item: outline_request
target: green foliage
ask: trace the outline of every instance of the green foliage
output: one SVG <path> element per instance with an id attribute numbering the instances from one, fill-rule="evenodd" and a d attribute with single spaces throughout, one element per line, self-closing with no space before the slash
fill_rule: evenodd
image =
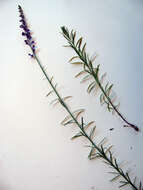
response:
<path id="1" fill-rule="evenodd" d="M 75 139 L 82 136 L 87 139 L 90 144 L 89 146 L 91 149 L 89 154 L 88 157 L 90 160 L 97 158 L 102 158 L 104 162 L 110 166 L 114 171 L 111 173 L 115 175 L 115 177 L 110 181 L 115 181 L 118 177 L 122 177 L 123 181 L 119 181 L 121 185 L 119 186 L 122 187 L 128 184 L 132 187 L 133 190 L 143 190 L 141 181 L 139 187 L 135 184 L 136 182 L 136 177 L 132 183 L 132 181 L 130 177 L 128 172 L 124 172 L 119 165 L 116 159 L 111 152 L 112 146 L 104 147 L 106 139 L 107 138 L 103 138 L 100 142 L 95 142 L 95 134 L 96 126 L 91 126 L 95 123 L 92 121 L 88 123 L 84 123 L 83 117 L 81 117 L 81 121 L 80 122 L 78 121 L 79 117 L 84 111 L 84 109 L 79 109 L 73 112 L 70 110 L 65 101 L 70 98 L 71 98 L 71 96 L 67 96 L 62 98 L 57 89 L 57 84 L 53 84 L 53 77 L 49 77 L 46 71 L 40 62 L 39 58 L 37 56 L 35 51 L 34 54 L 32 58 L 34 58 L 37 62 L 45 77 L 49 83 L 52 89 L 47 95 L 48 96 L 53 93 L 55 93 L 56 97 L 57 98 L 52 101 L 52 103 L 59 103 L 64 107 L 68 114 L 68 115 L 62 122 L 63 125 L 74 124 L 78 127 L 80 131 L 74 136 L 73 135 L 72 139 Z M 82 43 L 83 39 L 81 38 L 76 42 L 75 38 L 77 33 L 72 30 L 71 33 L 64 27 L 61 27 L 62 31 L 65 38 L 69 41 L 69 45 L 77 51 L 79 57 L 82 61 L 83 62 L 84 72 L 90 73 L 95 75 L 93 75 L 96 80 L 96 81 L 100 88 L 101 88 L 99 80 L 99 65 L 95 68 L 93 68 L 92 61 L 94 60 L 90 60 L 88 55 L 86 54 L 85 50 L 86 42 L 82 47 Z M 106 91 L 108 94 L 112 87 L 111 85 L 107 88 L 106 86 Z M 90 129 L 90 132 L 87 131 Z M 108 98 L 107 99 L 109 102 Z"/>
<path id="2" fill-rule="evenodd" d="M 49 95 L 54 92 L 57 97 L 57 98 L 51 102 L 55 104 L 59 103 L 64 107 L 68 114 L 61 123 L 62 125 L 66 126 L 70 124 L 73 124 L 77 126 L 80 130 L 77 134 L 72 137 L 72 140 L 82 137 L 86 138 L 90 144 L 89 146 L 90 148 L 90 152 L 88 156 L 89 159 L 91 160 L 99 158 L 103 160 L 108 166 L 113 169 L 112 175 L 113 173 L 114 177 L 110 181 L 114 181 L 118 179 L 118 178 L 122 178 L 122 180 L 118 182 L 120 183 L 120 187 L 122 187 L 126 185 L 130 185 L 134 190 L 142 190 L 142 186 L 141 182 L 139 185 L 139 189 L 135 184 L 135 179 L 133 183 L 128 172 L 124 172 L 121 168 L 116 159 L 113 155 L 112 151 L 112 145 L 105 146 L 106 142 L 106 138 L 104 138 L 99 142 L 95 142 L 95 135 L 96 127 L 93 121 L 86 123 L 84 121 L 83 117 L 79 116 L 86 110 L 82 109 L 79 109 L 73 112 L 71 111 L 70 110 L 65 101 L 70 98 L 71 98 L 71 96 L 67 96 L 62 98 L 57 90 L 57 83 L 56 86 L 53 82 L 53 77 L 52 80 L 51 80 L 42 66 L 38 58 L 35 55 L 35 58 L 40 67 L 49 83 L 52 89 L 48 95 Z M 108 94 L 112 87 L 107 85 L 106 88 L 106 92 L 107 90 Z M 99 65 L 95 70 L 96 72 L 96 78 L 98 75 L 99 69 Z M 81 41 L 81 38 L 77 44 L 78 48 L 80 48 L 82 39 Z M 75 33 L 73 33 L 73 37 L 75 41 Z M 88 56 L 84 56 L 87 58 L 88 60 Z M 79 121 L 80 118 L 80 123 Z"/>
<path id="3" fill-rule="evenodd" d="M 74 51 L 76 54 L 76 56 L 74 56 L 68 61 L 72 64 L 76 64 L 74 65 L 80 64 L 82 67 L 82 71 L 79 72 L 75 77 L 83 76 L 81 82 L 86 82 L 84 81 L 90 80 L 90 84 L 88 85 L 87 92 L 90 93 L 95 90 L 100 89 L 101 94 L 100 95 L 100 101 L 101 105 L 106 105 L 106 107 L 108 111 L 114 113 L 114 112 L 127 124 L 123 126 L 126 127 L 130 127 L 137 131 L 139 131 L 138 127 L 133 124 L 129 123 L 118 110 L 119 104 L 119 102 L 116 106 L 114 103 L 116 96 L 114 92 L 113 94 L 112 87 L 113 89 L 113 84 L 106 83 L 108 84 L 104 85 L 103 86 L 103 81 L 105 77 L 105 74 L 101 75 L 101 78 L 100 75 L 100 65 L 94 66 L 94 62 L 95 62 L 97 56 L 96 55 L 92 58 L 90 58 L 88 54 L 86 52 L 86 43 L 84 42 L 82 37 L 79 37 L 79 39 L 76 39 L 76 32 L 72 30 L 70 32 L 65 26 L 61 27 L 62 34 L 66 39 L 68 43 L 68 47 L 71 47 Z M 74 59 L 74 63 L 73 61 Z"/>

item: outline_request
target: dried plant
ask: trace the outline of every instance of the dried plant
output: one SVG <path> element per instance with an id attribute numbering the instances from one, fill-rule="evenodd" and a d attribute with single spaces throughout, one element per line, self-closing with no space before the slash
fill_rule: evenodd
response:
<path id="1" fill-rule="evenodd" d="M 62 34 L 66 39 L 68 43 L 69 44 L 65 47 L 69 47 L 73 49 L 76 54 L 77 55 L 73 57 L 68 61 L 71 63 L 77 65 L 81 64 L 83 67 L 82 66 L 82 71 L 77 74 L 76 77 L 78 77 L 82 75 L 84 75 L 83 79 L 81 80 L 84 81 L 89 79 L 93 79 L 92 80 L 87 89 L 87 92 L 90 93 L 96 88 L 97 89 L 98 87 L 101 91 L 100 97 L 100 101 L 101 105 L 106 104 L 107 108 L 110 113 L 112 111 L 116 113 L 125 123 L 124 127 L 130 127 L 134 129 L 135 131 L 139 131 L 139 128 L 135 125 L 127 121 L 125 118 L 118 109 L 119 104 L 115 105 L 114 103 L 115 97 L 116 99 L 115 95 L 112 90 L 113 86 L 113 84 L 106 83 L 106 85 L 103 85 L 102 83 L 105 76 L 105 74 L 104 74 L 100 77 L 99 73 L 100 69 L 100 65 L 96 65 L 98 66 L 94 67 L 94 62 L 96 58 L 96 56 L 90 58 L 88 54 L 86 52 L 86 43 L 83 43 L 83 38 L 81 37 L 78 39 L 76 39 L 76 31 L 73 30 L 69 31 L 68 28 L 67 28 L 63 26 L 62 28 L 61 26 Z"/>
<path id="2" fill-rule="evenodd" d="M 111 150 L 113 146 L 105 146 L 105 139 L 104 137 L 102 141 L 96 143 L 94 135 L 97 126 L 93 126 L 94 122 L 92 121 L 88 123 L 85 123 L 83 118 L 79 115 L 83 113 L 84 109 L 79 109 L 75 111 L 74 112 L 70 110 L 66 102 L 67 99 L 72 97 L 70 96 L 62 97 L 57 90 L 57 86 L 58 85 L 53 82 L 53 77 L 49 77 L 46 71 L 40 62 L 40 61 L 36 53 L 35 46 L 33 48 L 33 44 L 35 44 L 34 40 L 32 38 L 30 31 L 27 26 L 24 14 L 22 9 L 20 5 L 18 7 L 20 14 L 22 25 L 20 26 L 24 31 L 24 35 L 22 31 L 22 35 L 26 37 L 26 39 L 25 43 L 31 48 L 32 52 L 32 55 L 31 53 L 29 54 L 31 58 L 35 60 L 38 64 L 43 73 L 52 89 L 47 95 L 48 96 L 54 93 L 57 97 L 52 103 L 56 104 L 59 103 L 63 106 L 63 108 L 67 111 L 68 115 L 62 122 L 62 125 L 67 125 L 72 124 L 76 125 L 79 129 L 79 131 L 76 135 L 71 138 L 75 139 L 79 137 L 83 137 L 87 139 L 89 143 L 90 151 L 88 157 L 90 160 L 94 159 L 99 158 L 103 159 L 104 163 L 105 163 L 113 169 L 109 173 L 113 174 L 115 176 L 110 181 L 114 181 L 120 178 L 121 178 L 119 182 L 120 186 L 118 187 L 123 187 L 126 185 L 130 185 L 130 187 L 134 190 L 143 190 L 141 181 L 139 185 L 136 185 L 136 176 L 132 182 L 132 180 L 128 172 L 123 171 L 119 163 L 113 154 Z M 80 117 L 80 122 L 79 120 Z"/>

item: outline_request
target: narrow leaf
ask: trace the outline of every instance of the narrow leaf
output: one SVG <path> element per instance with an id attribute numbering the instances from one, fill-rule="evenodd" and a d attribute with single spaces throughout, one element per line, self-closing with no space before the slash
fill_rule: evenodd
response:
<path id="1" fill-rule="evenodd" d="M 86 74 L 85 78 L 84 76 L 80 83 L 84 82 L 90 79 L 92 76 L 88 74 L 87 76 Z"/>
<path id="2" fill-rule="evenodd" d="M 72 96 L 67 96 L 63 98 L 63 101 L 65 101 L 70 98 L 72 98 Z"/>
<path id="3" fill-rule="evenodd" d="M 72 39 L 74 43 L 76 35 L 76 30 L 75 32 L 72 32 Z"/>
<path id="4" fill-rule="evenodd" d="M 113 86 L 113 85 L 112 83 L 106 91 L 106 94 L 109 96 L 111 92 L 111 90 Z"/>
<path id="5" fill-rule="evenodd" d="M 76 76 L 75 74 L 75 78 L 79 77 L 81 75 L 87 73 L 84 71 L 79 72 Z"/>
<path id="6" fill-rule="evenodd" d="M 76 47 L 80 48 L 80 46 L 82 41 L 82 37 L 80 38 L 79 39 L 76 44 Z"/>
<path id="7" fill-rule="evenodd" d="M 96 148 L 92 147 L 88 156 L 89 160 L 90 159 L 92 155 L 95 150 L 95 149 Z"/>
<path id="8" fill-rule="evenodd" d="M 128 182 L 124 182 L 123 184 L 118 187 L 121 188 L 129 184 Z"/>
<path id="9" fill-rule="evenodd" d="M 49 92 L 46 96 L 47 97 L 54 92 L 53 90 Z"/>
<path id="10" fill-rule="evenodd" d="M 51 83 L 54 77 L 52 76 L 50 80 Z"/>
<path id="11" fill-rule="evenodd" d="M 75 56 L 71 58 L 68 62 L 70 62 L 75 59 L 79 58 L 79 56 Z"/>
<path id="12" fill-rule="evenodd" d="M 82 53 L 85 51 L 86 43 L 85 43 L 82 48 Z"/>
<path id="13" fill-rule="evenodd" d="M 115 172 L 108 172 L 108 173 L 116 175 L 120 174 L 119 173 Z"/>
<path id="14" fill-rule="evenodd" d="M 111 179 L 110 181 L 112 182 L 116 180 L 120 177 L 120 174 L 118 174 L 118 175 Z"/>
<path id="15" fill-rule="evenodd" d="M 72 117 L 69 115 L 65 117 L 65 119 L 60 123 L 63 125 L 64 125 L 66 121 L 70 119 Z"/>
<path id="16" fill-rule="evenodd" d="M 65 126 L 69 124 L 76 123 L 72 120 L 69 120 L 69 121 L 63 124 Z"/>
<path id="17" fill-rule="evenodd" d="M 100 81 L 101 85 L 104 81 L 105 76 L 106 78 L 107 73 L 105 73 L 101 76 Z"/>
<path id="18" fill-rule="evenodd" d="M 102 144 L 103 145 L 106 143 L 107 139 L 105 136 L 98 144 L 99 148 Z"/>
<path id="19" fill-rule="evenodd" d="M 82 132 L 77 133 L 76 135 L 71 138 L 71 140 L 73 140 L 79 137 L 84 136 Z"/>
<path id="20" fill-rule="evenodd" d="M 57 99 L 52 100 L 50 104 L 54 104 L 54 105 L 58 103 L 59 103 L 59 98 L 55 98 Z"/>
<path id="21" fill-rule="evenodd" d="M 92 139 L 94 135 L 96 127 L 95 125 L 91 130 L 90 133 L 89 137 Z"/>
<path id="22" fill-rule="evenodd" d="M 90 93 L 96 85 L 96 82 L 94 81 L 91 83 L 90 83 L 87 89 L 87 92 Z"/>
<path id="23" fill-rule="evenodd" d="M 83 109 L 79 111 L 75 114 L 75 118 L 78 119 L 79 115 L 85 111 L 84 109 Z"/>
<path id="24" fill-rule="evenodd" d="M 94 123 L 94 121 L 92 121 L 90 122 L 84 126 L 84 129 L 86 129 Z"/>
<path id="25" fill-rule="evenodd" d="M 83 64 L 83 62 L 79 62 L 81 61 L 77 62 L 72 62 L 71 64 L 79 65 Z"/>
<path id="26" fill-rule="evenodd" d="M 101 65 L 97 65 L 95 73 L 95 74 L 98 79 L 99 67 Z"/>
<path id="27" fill-rule="evenodd" d="M 105 154 L 110 153 L 108 152 L 112 149 L 113 145 L 110 146 L 106 149 Z"/>

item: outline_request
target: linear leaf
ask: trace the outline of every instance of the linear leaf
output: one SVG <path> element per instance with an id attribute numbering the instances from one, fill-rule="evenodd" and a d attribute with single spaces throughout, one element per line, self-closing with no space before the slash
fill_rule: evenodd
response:
<path id="1" fill-rule="evenodd" d="M 73 42 L 74 42 L 76 35 L 76 31 L 71 33 Z"/>
<path id="2" fill-rule="evenodd" d="M 83 45 L 81 52 L 82 50 L 82 53 L 85 51 L 86 43 Z"/>
<path id="3" fill-rule="evenodd" d="M 54 87 L 55 87 L 55 90 L 57 88 L 58 84 L 56 83 Z"/>
<path id="4" fill-rule="evenodd" d="M 54 77 L 52 76 L 50 80 L 51 83 Z"/>
<path id="5" fill-rule="evenodd" d="M 79 73 L 75 75 L 75 78 L 79 77 L 81 75 L 87 73 L 84 71 L 83 71 L 79 72 Z"/>
<path id="6" fill-rule="evenodd" d="M 130 173 L 126 172 L 126 177 L 127 177 L 130 182 L 131 180 L 129 176 L 129 174 Z"/>
<path id="7" fill-rule="evenodd" d="M 113 85 L 112 83 L 106 91 L 106 94 L 109 96 L 111 92 L 111 90 L 113 86 Z"/>
<path id="8" fill-rule="evenodd" d="M 118 175 L 111 179 L 110 181 L 112 182 L 116 180 L 120 177 L 120 174 L 118 174 Z"/>
<path id="9" fill-rule="evenodd" d="M 105 73 L 101 76 L 100 81 L 101 85 L 102 84 L 104 80 L 105 76 L 106 78 L 107 73 Z"/>
<path id="10" fill-rule="evenodd" d="M 79 65 L 84 63 L 83 62 L 79 62 L 81 61 L 77 62 L 71 62 L 71 64 Z"/>
<path id="11" fill-rule="evenodd" d="M 72 96 L 67 96 L 63 98 L 63 101 L 65 101 L 70 98 L 72 98 Z"/>
<path id="12" fill-rule="evenodd" d="M 72 46 L 68 45 L 63 45 L 63 47 L 68 47 L 68 48 Z"/>
<path id="13" fill-rule="evenodd" d="M 66 122 L 72 117 L 69 115 L 65 117 L 65 118 L 61 123 L 63 126 L 65 123 Z"/>
<path id="14" fill-rule="evenodd" d="M 92 56 L 91 61 L 93 63 L 97 57 L 98 56 L 94 54 L 94 56 Z"/>
<path id="15" fill-rule="evenodd" d="M 112 149 L 113 145 L 110 146 L 106 149 L 105 154 L 110 153 L 108 152 Z"/>
<path id="16" fill-rule="evenodd" d="M 54 92 L 53 90 L 49 92 L 46 96 L 47 97 Z"/>
<path id="17" fill-rule="evenodd" d="M 87 92 L 90 93 L 96 85 L 96 82 L 94 81 L 91 83 L 90 83 L 87 89 Z"/>
<path id="18" fill-rule="evenodd" d="M 88 156 L 89 160 L 90 159 L 92 155 L 95 150 L 95 149 L 96 148 L 92 147 Z"/>
<path id="19" fill-rule="evenodd" d="M 71 140 L 73 140 L 79 137 L 84 136 L 82 132 L 77 133 L 76 135 L 71 138 Z"/>
<path id="20" fill-rule="evenodd" d="M 80 48 L 82 41 L 82 37 L 80 38 L 79 39 L 76 44 L 76 47 Z"/>
<path id="21" fill-rule="evenodd" d="M 97 159 L 103 157 L 98 153 L 96 153 L 90 157 L 90 160 Z"/>
<path id="22" fill-rule="evenodd" d="M 58 103 L 59 103 L 59 98 L 55 98 L 57 99 L 52 100 L 50 104 L 54 104 L 54 105 Z"/>
<path id="23" fill-rule="evenodd" d="M 108 173 L 116 175 L 120 174 L 119 173 L 115 172 L 108 172 Z"/>
<path id="24" fill-rule="evenodd" d="M 133 183 L 135 186 L 136 182 L 137 177 L 135 177 Z"/>
<path id="25" fill-rule="evenodd" d="M 104 96 L 103 92 L 100 96 L 100 103 L 102 104 L 104 100 Z"/>
<path id="26" fill-rule="evenodd" d="M 84 82 L 90 79 L 91 77 L 92 79 L 91 75 L 87 74 L 89 75 L 87 75 L 84 77 L 83 78 L 80 83 Z"/>
<path id="27" fill-rule="evenodd" d="M 79 58 L 79 56 L 74 56 L 67 62 L 70 62 L 75 59 Z"/>
<path id="28" fill-rule="evenodd" d="M 95 76 L 98 77 L 99 69 L 100 65 L 96 65 L 98 66 L 94 69 L 96 69 L 95 72 Z"/>
<path id="29" fill-rule="evenodd" d="M 99 148 L 102 144 L 103 145 L 106 143 L 107 139 L 105 136 L 98 144 Z"/>
<path id="30" fill-rule="evenodd" d="M 124 182 L 123 184 L 118 187 L 121 188 L 129 184 L 128 182 Z"/>
<path id="31" fill-rule="evenodd" d="M 94 123 L 94 121 L 92 121 L 90 122 L 84 126 L 84 129 L 86 129 Z"/>
<path id="32" fill-rule="evenodd" d="M 96 127 L 95 125 L 91 130 L 90 133 L 89 137 L 92 139 L 94 135 Z"/>
<path id="33" fill-rule="evenodd" d="M 76 123 L 72 120 L 70 120 L 65 123 L 62 125 L 67 126 L 65 125 Z"/>
<path id="34" fill-rule="evenodd" d="M 109 153 L 111 164 L 113 161 L 113 156 L 110 150 Z"/>
<path id="35" fill-rule="evenodd" d="M 74 114 L 76 119 L 78 119 L 79 115 L 85 111 L 86 110 L 82 109 L 80 110 L 76 112 L 78 113 Z"/>

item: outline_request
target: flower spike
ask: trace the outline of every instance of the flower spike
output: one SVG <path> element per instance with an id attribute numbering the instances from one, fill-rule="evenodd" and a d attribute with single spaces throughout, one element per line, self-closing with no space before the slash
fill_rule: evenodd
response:
<path id="1" fill-rule="evenodd" d="M 28 27 L 25 16 L 24 15 L 23 10 L 19 4 L 18 7 L 20 15 L 19 17 L 21 18 L 20 23 L 21 23 L 20 28 L 21 28 L 23 29 L 22 36 L 25 36 L 26 38 L 26 40 L 24 40 L 25 44 L 29 46 L 31 48 L 32 52 L 32 54 L 29 53 L 28 55 L 33 58 L 34 58 L 36 52 L 35 49 L 35 42 L 32 37 L 31 34 L 30 29 Z"/>

